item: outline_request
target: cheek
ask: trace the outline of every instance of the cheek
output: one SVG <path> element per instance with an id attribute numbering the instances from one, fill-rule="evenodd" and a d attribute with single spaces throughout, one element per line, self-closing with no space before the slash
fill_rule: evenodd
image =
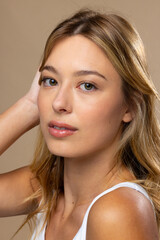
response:
<path id="1" fill-rule="evenodd" d="M 89 138 L 94 135 L 94 139 L 103 139 L 107 138 L 108 139 L 113 137 L 116 136 L 120 129 L 124 111 L 123 107 L 122 100 L 121 98 L 117 98 L 117 100 L 110 99 L 106 98 L 108 99 L 103 99 L 103 101 L 99 101 L 90 106 L 84 110 L 80 109 L 83 112 L 83 116 L 82 121 L 84 126 L 85 132 L 88 137 Z"/>
<path id="2" fill-rule="evenodd" d="M 109 123 L 111 124 L 115 122 L 119 123 L 121 122 L 123 118 L 124 112 L 123 102 L 121 98 L 117 98 L 116 101 L 111 99 L 107 99 L 109 98 L 103 100 L 95 102 L 91 105 L 87 105 L 87 102 L 84 107 L 79 107 L 79 111 L 81 111 L 83 116 L 84 116 L 84 121 L 86 121 L 87 126 L 88 124 L 94 125 L 97 124 L 97 126 L 103 123 Z M 87 125 L 87 121 L 88 123 Z"/>
<path id="3" fill-rule="evenodd" d="M 75 139 L 74 137 L 74 153 L 81 154 L 92 154 L 102 150 L 106 151 L 113 148 L 115 152 L 114 146 L 115 148 L 120 137 L 121 132 L 121 128 L 120 128 L 122 120 L 122 106 L 119 102 L 107 101 L 100 101 L 89 107 L 82 107 L 78 109 L 77 116 L 79 116 L 79 123 L 80 129 L 79 133 Z M 71 148 L 73 152 L 73 147 L 71 147 Z M 81 148 L 78 147 L 81 146 Z"/>

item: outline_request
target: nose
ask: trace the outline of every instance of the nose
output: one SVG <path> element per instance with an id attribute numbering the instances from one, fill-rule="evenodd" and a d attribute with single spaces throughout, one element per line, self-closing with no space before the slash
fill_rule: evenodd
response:
<path id="1" fill-rule="evenodd" d="M 68 88 L 64 87 L 61 87 L 57 92 L 57 93 L 53 101 L 52 106 L 53 110 L 58 113 L 71 113 L 72 111 L 72 96 L 71 92 Z"/>

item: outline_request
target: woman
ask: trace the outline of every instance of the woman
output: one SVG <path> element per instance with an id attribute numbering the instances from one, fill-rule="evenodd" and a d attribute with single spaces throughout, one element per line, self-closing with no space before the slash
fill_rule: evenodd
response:
<path id="1" fill-rule="evenodd" d="M 160 167 L 160 134 L 154 110 L 155 99 L 158 95 L 149 76 L 142 42 L 136 30 L 124 19 L 116 15 L 111 14 L 107 15 L 88 10 L 83 10 L 58 25 L 51 34 L 47 41 L 42 63 L 40 67 L 40 78 L 38 73 L 29 92 L 12 107 L 0 117 L 2 142 L 1 139 L 1 153 L 22 134 L 32 128 L 40 122 L 40 134 L 32 165 L 0 176 L 0 212 L 1 216 L 21 214 L 28 214 L 26 222 L 35 219 L 36 223 L 32 239 L 41 240 L 61 239 L 66 240 L 91 240 L 118 239 L 157 240 L 160 217 L 159 181 Z"/>

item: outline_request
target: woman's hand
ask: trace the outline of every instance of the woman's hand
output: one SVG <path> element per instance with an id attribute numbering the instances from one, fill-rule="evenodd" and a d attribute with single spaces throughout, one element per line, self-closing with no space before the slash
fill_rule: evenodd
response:
<path id="1" fill-rule="evenodd" d="M 30 88 L 26 95 L 23 97 L 24 101 L 27 101 L 29 105 L 30 104 L 34 111 L 31 113 L 35 113 L 33 114 L 35 115 L 31 116 L 33 120 L 33 126 L 38 124 L 39 122 L 39 112 L 37 102 L 40 86 L 39 84 L 40 74 L 39 70 L 38 69 L 37 71 L 34 78 Z"/>
<path id="2" fill-rule="evenodd" d="M 40 74 L 39 69 L 36 73 L 35 77 L 34 78 L 30 89 L 26 95 L 25 94 L 26 99 L 28 99 L 32 103 L 36 105 L 37 105 L 37 100 L 40 87 L 38 81 L 39 83 Z"/>
<path id="3" fill-rule="evenodd" d="M 39 113 L 37 104 L 37 100 L 40 87 L 38 83 L 40 75 L 39 71 L 37 71 L 30 89 L 27 94 L 15 103 L 15 104 L 2 114 L 0 116 L 0 154 L 1 154 L 17 139 L 23 134 L 35 126 L 39 124 Z"/>

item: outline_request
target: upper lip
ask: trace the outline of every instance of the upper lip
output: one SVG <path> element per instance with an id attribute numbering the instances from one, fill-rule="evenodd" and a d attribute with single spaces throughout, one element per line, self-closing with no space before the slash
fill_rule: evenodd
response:
<path id="1" fill-rule="evenodd" d="M 77 128 L 75 128 L 75 127 L 62 122 L 52 121 L 49 122 L 49 127 L 53 127 L 56 126 L 62 128 L 66 128 L 70 130 L 77 130 Z"/>

